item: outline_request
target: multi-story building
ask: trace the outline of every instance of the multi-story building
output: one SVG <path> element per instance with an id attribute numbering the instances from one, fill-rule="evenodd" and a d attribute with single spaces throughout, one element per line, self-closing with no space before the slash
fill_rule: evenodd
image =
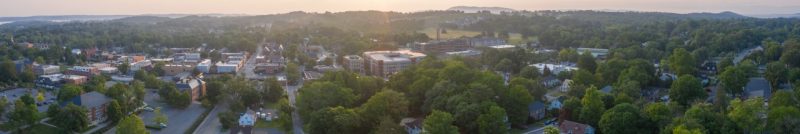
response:
<path id="1" fill-rule="evenodd" d="M 344 64 L 346 69 L 350 71 L 356 73 L 362 74 L 366 73 L 363 71 L 365 70 L 364 63 L 365 62 L 363 58 L 357 55 L 346 55 L 348 56 L 344 56 L 344 60 L 343 64 Z"/>
<path id="2" fill-rule="evenodd" d="M 66 71 L 65 74 L 70 75 L 79 75 L 88 77 L 92 77 L 98 75 L 100 75 L 100 71 L 99 69 L 95 67 L 80 66 L 76 66 Z"/>
<path id="3" fill-rule="evenodd" d="M 210 59 L 206 59 L 197 64 L 196 68 L 201 72 L 205 73 L 209 73 L 209 72 L 211 69 L 211 61 Z"/>
<path id="4" fill-rule="evenodd" d="M 206 94 L 206 83 L 200 79 L 193 78 L 189 78 L 187 79 L 183 79 L 177 82 L 176 83 L 176 87 L 179 91 L 186 92 L 190 93 L 192 100 L 197 100 Z"/>
<path id="5" fill-rule="evenodd" d="M 376 51 L 364 52 L 365 61 L 367 62 L 365 65 L 369 66 L 369 73 L 372 75 L 383 77 L 385 78 L 406 68 L 419 61 L 426 56 L 425 54 L 414 52 L 407 50 L 402 50 L 400 51 Z"/>
<path id="6" fill-rule="evenodd" d="M 36 75 L 43 75 L 56 74 L 60 72 L 60 68 L 59 66 L 51 65 L 41 65 L 34 67 L 34 70 L 33 70 Z"/>
<path id="7" fill-rule="evenodd" d="M 414 43 L 412 46 L 413 49 L 417 51 L 425 52 L 438 53 L 453 52 L 458 51 L 464 51 L 470 48 L 471 47 L 468 39 L 454 39 L 452 40 L 438 40 L 421 43 Z"/>
<path id="8" fill-rule="evenodd" d="M 96 125 L 103 122 L 107 119 L 106 112 L 107 107 L 111 99 L 101 93 L 94 91 L 87 93 L 83 94 L 72 99 L 72 103 L 79 106 L 83 107 L 87 109 L 87 116 L 90 122 L 90 126 Z"/>
<path id="9" fill-rule="evenodd" d="M 476 47 L 486 47 L 490 46 L 503 45 L 507 44 L 506 40 L 498 38 L 488 37 L 482 37 L 480 38 L 473 38 L 469 39 L 470 43 L 471 46 Z"/>

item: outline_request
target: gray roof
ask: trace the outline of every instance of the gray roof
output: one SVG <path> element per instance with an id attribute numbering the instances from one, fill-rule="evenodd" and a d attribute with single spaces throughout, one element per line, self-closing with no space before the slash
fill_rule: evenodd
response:
<path id="1" fill-rule="evenodd" d="M 529 111 L 530 112 L 539 110 L 543 110 L 545 108 L 545 104 L 539 101 L 535 101 L 533 102 L 528 105 Z"/>
<path id="2" fill-rule="evenodd" d="M 768 99 L 770 97 L 771 93 L 771 87 L 769 81 L 762 77 L 759 77 L 755 78 L 750 78 L 749 81 L 745 87 L 745 94 L 749 97 L 755 97 L 760 96 L 764 98 L 764 99 Z"/>
<path id="3" fill-rule="evenodd" d="M 86 93 L 81 95 L 80 98 L 80 105 L 88 108 L 95 107 L 105 104 L 111 101 L 111 98 L 108 97 L 98 92 L 94 91 L 92 92 Z"/>
<path id="4" fill-rule="evenodd" d="M 609 85 L 610 86 L 606 86 L 600 89 L 600 91 L 601 91 L 605 93 L 611 93 L 611 92 L 613 89 L 613 87 Z"/>

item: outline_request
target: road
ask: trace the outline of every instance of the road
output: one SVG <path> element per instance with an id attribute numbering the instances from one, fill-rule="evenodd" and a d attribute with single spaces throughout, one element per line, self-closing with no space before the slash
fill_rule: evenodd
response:
<path id="1" fill-rule="evenodd" d="M 263 50 L 263 44 L 259 44 L 261 45 L 258 45 L 256 52 L 249 57 L 251 58 L 247 60 L 244 66 L 242 71 L 239 74 L 244 76 L 245 78 L 250 79 L 263 79 L 267 77 L 263 76 L 262 76 L 255 73 L 254 70 L 257 64 L 257 62 L 256 57 L 262 54 Z"/>
<path id="2" fill-rule="evenodd" d="M 745 50 L 738 53 L 737 54 L 735 58 L 734 56 L 734 64 L 738 65 L 738 63 L 742 61 L 745 58 L 754 52 L 756 52 L 758 50 L 762 50 L 764 49 L 760 46 L 756 46 L 756 47 L 749 48 Z"/>
<path id="3" fill-rule="evenodd" d="M 217 115 L 218 115 L 219 112 L 224 111 L 224 109 L 228 108 L 228 107 L 227 103 L 222 103 L 218 105 L 208 114 L 208 115 L 204 120 L 193 133 L 194 134 L 220 134 L 227 133 L 227 131 L 222 129 L 222 126 Z"/>
<path id="4" fill-rule="evenodd" d="M 295 106 L 297 93 L 298 89 L 302 87 L 303 83 L 303 79 L 299 80 L 297 85 L 293 86 L 288 85 L 284 88 L 287 90 L 287 94 L 289 99 L 289 101 L 292 107 L 295 107 L 293 112 L 292 111 L 293 129 L 294 134 L 304 134 L 303 129 L 303 124 L 298 112 L 296 106 Z M 299 67 L 301 74 L 304 70 L 304 67 Z"/>
<path id="5" fill-rule="evenodd" d="M 536 128 L 530 131 L 523 133 L 526 134 L 543 134 L 544 132 L 544 130 L 545 126 L 541 126 L 543 127 Z"/>

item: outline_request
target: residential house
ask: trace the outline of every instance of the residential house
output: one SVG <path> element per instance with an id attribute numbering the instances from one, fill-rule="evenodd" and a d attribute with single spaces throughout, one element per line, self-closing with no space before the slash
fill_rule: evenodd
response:
<path id="1" fill-rule="evenodd" d="M 540 120 L 545 118 L 546 116 L 546 109 L 545 104 L 539 101 L 533 101 L 528 105 L 529 115 L 528 117 L 534 120 Z"/>
<path id="2" fill-rule="evenodd" d="M 610 94 L 613 89 L 614 88 L 610 85 L 606 85 L 608 86 L 605 86 L 599 90 L 602 92 L 608 94 Z"/>
<path id="3" fill-rule="evenodd" d="M 766 101 L 768 101 L 771 95 L 771 91 L 772 89 L 769 82 L 765 78 L 761 77 L 756 77 L 758 78 L 750 78 L 749 81 L 744 88 L 744 95 L 748 98 L 762 97 Z"/>
<path id="4" fill-rule="evenodd" d="M 572 83 L 572 80 L 568 79 L 567 79 L 563 81 L 561 85 L 558 89 L 562 92 L 567 92 L 569 90 Z"/>
<path id="5" fill-rule="evenodd" d="M 566 120 L 564 120 L 560 122 L 558 127 L 561 132 L 561 134 L 593 134 L 595 133 L 595 129 L 592 127 L 588 125 L 575 122 Z"/>
<path id="6" fill-rule="evenodd" d="M 548 76 L 547 76 L 541 79 L 541 81 L 542 85 L 548 88 L 556 87 L 557 86 L 562 82 L 554 76 L 550 75 Z"/>
<path id="7" fill-rule="evenodd" d="M 238 121 L 239 127 L 233 130 L 231 130 L 231 134 L 239 134 L 237 133 L 246 134 L 252 134 L 252 130 L 257 120 L 255 113 L 255 112 L 249 109 L 244 113 L 242 113 Z"/>
<path id="8" fill-rule="evenodd" d="M 401 121 L 401 126 L 403 126 L 408 134 L 420 134 L 424 131 L 423 128 L 423 119 L 415 118 L 403 118 Z"/>

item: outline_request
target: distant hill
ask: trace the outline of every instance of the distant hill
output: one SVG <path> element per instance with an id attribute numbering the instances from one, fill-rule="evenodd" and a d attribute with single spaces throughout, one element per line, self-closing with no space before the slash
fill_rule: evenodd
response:
<path id="1" fill-rule="evenodd" d="M 611 11 L 578 10 L 572 11 L 545 10 L 541 11 L 529 12 L 536 15 L 551 16 L 561 19 L 569 19 L 587 21 L 617 23 L 640 23 L 664 21 L 685 20 L 718 19 L 727 19 L 750 18 L 750 17 L 741 15 L 733 12 L 707 13 L 691 13 L 685 14 L 661 12 L 651 12 L 629 11 L 619 11 L 617 12 Z"/>
<path id="2" fill-rule="evenodd" d="M 797 13 L 793 14 L 764 14 L 752 15 L 748 15 L 750 16 L 758 18 L 800 18 L 800 13 Z"/>
<path id="3" fill-rule="evenodd" d="M 446 10 L 462 11 L 466 13 L 475 13 L 481 11 L 489 11 L 496 14 L 502 12 L 511 12 L 516 11 L 515 9 L 500 7 L 485 7 L 467 6 L 457 6 L 449 8 Z"/>
<path id="4" fill-rule="evenodd" d="M 130 16 L 132 17 L 128 17 L 112 20 L 112 22 L 117 22 L 136 23 L 147 23 L 149 24 L 161 22 L 171 20 L 169 19 L 173 19 L 169 17 L 147 16 Z"/>

